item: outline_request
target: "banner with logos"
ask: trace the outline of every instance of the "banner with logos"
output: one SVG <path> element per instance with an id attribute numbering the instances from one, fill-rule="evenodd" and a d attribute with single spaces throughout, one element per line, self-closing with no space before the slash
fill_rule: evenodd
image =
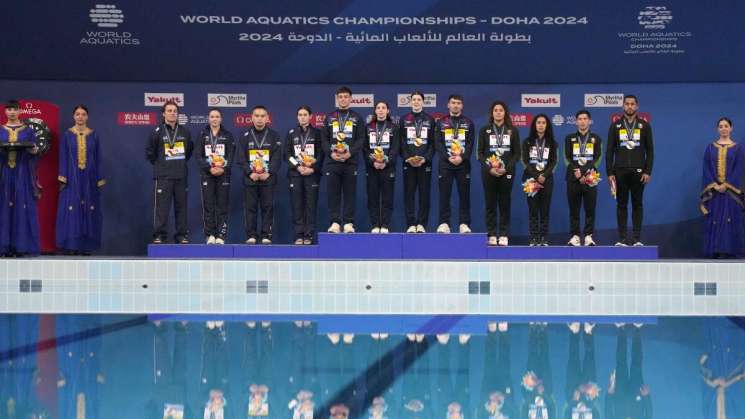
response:
<path id="1" fill-rule="evenodd" d="M 643 241 L 660 245 L 663 256 L 697 257 L 701 216 L 698 209 L 698 196 L 701 188 L 702 154 L 706 144 L 716 138 L 716 121 L 721 116 L 730 116 L 734 122 L 734 137 L 738 139 L 745 123 L 745 95 L 737 94 L 745 84 L 706 84 L 496 85 L 350 85 L 356 98 L 362 98 L 354 109 L 364 117 L 372 114 L 374 100 L 387 100 L 395 119 L 410 109 L 406 99 L 414 89 L 425 93 L 426 112 L 443 116 L 447 111 L 447 97 L 454 92 L 465 98 L 464 112 L 480 127 L 486 124 L 490 105 L 496 99 L 504 100 L 510 107 L 512 119 L 522 138 L 527 136 L 531 122 L 540 112 L 549 116 L 558 141 L 574 131 L 575 112 L 583 107 L 592 113 L 592 130 L 605 139 L 611 121 L 621 115 L 620 98 L 627 93 L 637 94 L 640 102 L 640 115 L 650 122 L 654 132 L 656 156 L 652 181 L 645 191 L 645 225 Z M 145 139 L 161 120 L 161 108 L 150 105 L 166 98 L 179 98 L 183 104 L 179 121 L 194 133 L 206 126 L 208 110 L 215 105 L 212 98 L 226 96 L 234 106 L 221 108 L 225 127 L 240 135 L 251 125 L 251 107 L 260 103 L 268 108 L 272 127 L 283 136 L 296 124 L 296 110 L 301 105 L 311 106 L 313 125 L 322 125 L 326 113 L 334 109 L 335 85 L 264 84 L 86 83 L 30 81 L 0 81 L 0 90 L 8 97 L 35 98 L 32 103 L 51 102 L 61 107 L 60 130 L 72 126 L 71 109 L 80 102 L 90 108 L 90 125 L 100 134 L 108 182 L 104 189 L 104 253 L 127 255 L 143 254 L 152 229 L 152 168 L 144 157 Z M 555 174 L 557 178 L 551 209 L 551 241 L 555 244 L 566 244 L 569 221 L 564 179 L 566 167 L 561 158 Z M 599 186 L 596 241 L 605 244 L 615 243 L 615 201 L 608 190 L 604 163 L 600 166 L 603 180 Z M 287 164 L 283 163 L 275 196 L 275 242 L 288 243 L 291 237 L 290 209 L 287 179 Z M 244 241 L 242 190 L 238 172 L 233 173 L 229 242 Z M 192 159 L 190 166 L 189 224 L 193 241 L 202 241 L 201 211 L 196 163 Z M 528 224 L 527 203 L 516 184 L 513 190 L 511 235 L 515 244 L 524 243 Z M 473 231 L 485 232 L 483 191 L 480 172 L 474 156 L 471 191 Z M 357 212 L 358 232 L 370 228 L 366 208 L 365 175 L 358 177 Z M 392 231 L 404 231 L 402 176 L 397 176 Z M 321 231 L 328 227 L 326 187 L 322 181 L 318 225 Z M 438 196 L 436 177 L 433 181 L 430 220 L 436 220 Z"/>
<path id="2" fill-rule="evenodd" d="M 610 3 L 585 0 L 514 2 L 457 2 L 437 0 L 410 2 L 383 0 L 371 4 L 363 0 L 314 2 L 246 2 L 230 0 L 216 4 L 195 0 L 149 2 L 146 8 L 132 0 L 61 2 L 47 1 L 19 2 L 1 19 L 6 45 L 17 45 L 16 52 L 0 57 L 0 79 L 21 79 L 224 82 L 337 83 L 536 83 L 686 82 L 745 81 L 742 70 L 745 59 L 745 29 L 740 21 L 745 14 L 745 3 L 736 1 L 702 2 L 691 0 L 627 1 Z M 240 98 L 225 97 L 221 106 L 240 103 Z M 54 65 L 39 65 L 39 57 Z"/>

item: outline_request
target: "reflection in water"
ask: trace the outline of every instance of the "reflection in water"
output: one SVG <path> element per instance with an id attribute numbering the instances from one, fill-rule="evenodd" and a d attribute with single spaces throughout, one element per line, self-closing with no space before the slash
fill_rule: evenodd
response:
<path id="1" fill-rule="evenodd" d="M 674 370 L 677 386 L 701 386 L 701 376 L 716 384 L 716 377 L 742 376 L 743 332 L 738 328 L 729 333 L 728 348 L 739 348 L 736 366 L 713 362 L 699 363 L 700 354 L 708 351 L 703 319 L 668 320 L 659 325 L 605 324 L 488 323 L 480 334 L 424 334 L 394 335 L 383 332 L 369 334 L 329 333 L 327 324 L 321 333 L 317 322 L 206 321 L 144 321 L 142 317 L 66 315 L 56 316 L 57 345 L 38 344 L 56 352 L 56 363 L 37 363 L 38 315 L 0 315 L 2 344 L 0 378 L 0 418 L 53 417 L 79 419 L 119 417 L 232 419 L 247 418 L 387 418 L 546 419 L 653 418 L 651 388 L 656 388 L 655 401 L 659 412 L 703 411 L 703 417 L 714 417 L 718 407 L 735 417 L 742 413 L 742 400 L 733 395 L 723 398 L 729 387 L 721 386 L 716 396 L 705 387 L 701 398 L 682 397 L 665 384 L 667 371 Z M 54 370 L 54 398 L 42 391 L 49 371 Z M 708 326 L 729 324 L 726 319 L 708 320 Z M 730 387 L 742 385 L 735 379 Z"/>

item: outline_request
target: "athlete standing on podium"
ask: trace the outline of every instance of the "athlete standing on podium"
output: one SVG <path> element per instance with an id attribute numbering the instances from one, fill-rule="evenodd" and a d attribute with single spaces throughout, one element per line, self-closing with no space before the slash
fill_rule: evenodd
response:
<path id="1" fill-rule="evenodd" d="M 372 233 L 380 233 L 385 234 L 389 232 L 393 209 L 396 163 L 399 152 L 398 131 L 398 126 L 391 121 L 389 105 L 383 101 L 377 101 L 375 105 L 375 114 L 372 122 L 367 125 L 366 130 L 367 138 L 365 142 L 364 151 L 366 161 L 367 199 L 369 216 L 372 227 Z"/>
<path id="2" fill-rule="evenodd" d="M 645 185 L 650 182 L 654 156 L 654 150 L 652 129 L 648 121 L 641 120 L 637 115 L 638 107 L 638 98 L 633 95 L 625 95 L 623 102 L 624 117 L 610 125 L 607 143 L 606 167 L 608 172 L 608 177 L 612 190 L 616 194 L 617 208 L 617 220 L 619 236 L 618 246 L 625 246 L 633 243 L 634 246 L 644 246 L 640 238 L 643 219 L 643 194 Z M 627 242 L 627 223 L 628 213 L 627 209 L 629 194 L 631 195 L 633 228 L 631 242 Z"/>
<path id="3" fill-rule="evenodd" d="M 495 101 L 490 108 L 489 117 L 489 125 L 484 126 L 479 133 L 478 149 L 477 153 L 478 159 L 482 164 L 482 178 L 485 195 L 488 246 L 507 246 L 511 211 L 511 197 L 515 165 L 520 159 L 521 150 L 519 133 L 518 129 L 513 126 L 507 105 L 501 101 Z M 497 206 L 499 210 L 499 221 L 497 230 Z"/>
<path id="4" fill-rule="evenodd" d="M 566 136 L 564 147 L 565 159 L 567 163 L 567 194 L 570 212 L 570 223 L 571 237 L 568 244 L 572 246 L 580 246 L 580 208 L 584 205 L 585 214 L 584 237 L 584 246 L 596 246 L 592 236 L 594 230 L 595 210 L 597 199 L 596 181 L 592 180 L 601 162 L 601 138 L 594 133 L 590 132 L 590 126 L 591 116 L 589 111 L 582 109 L 575 114 L 578 131 Z"/>
<path id="5" fill-rule="evenodd" d="M 407 229 L 406 233 L 425 233 L 428 222 L 432 169 L 433 146 L 435 127 L 435 121 L 430 115 L 423 111 L 424 99 L 424 94 L 416 90 L 410 96 L 412 111 L 403 116 L 400 120 L 399 127 L 400 142 L 404 181 L 404 199 Z M 418 212 L 416 206 L 416 196 L 418 190 Z"/>
<path id="6" fill-rule="evenodd" d="M 463 115 L 463 96 L 454 93 L 448 97 L 448 105 L 449 114 L 437 122 L 435 136 L 435 147 L 440 155 L 438 174 L 440 199 L 439 204 L 439 219 L 438 233 L 450 233 L 450 198 L 454 180 L 457 186 L 459 197 L 459 233 L 470 233 L 470 184 L 471 180 L 470 173 L 471 168 L 470 161 L 475 144 L 475 130 L 473 122 Z"/>
<path id="7" fill-rule="evenodd" d="M 340 87 L 336 93 L 337 109 L 326 116 L 325 125 L 323 132 L 324 138 L 322 142 L 324 154 L 328 157 L 324 163 L 324 172 L 327 179 L 328 207 L 331 224 L 328 230 L 329 234 L 342 232 L 342 224 L 344 233 L 354 233 L 355 195 L 357 172 L 357 156 L 365 140 L 365 126 L 363 118 L 357 113 L 351 110 L 352 91 L 347 87 Z"/>

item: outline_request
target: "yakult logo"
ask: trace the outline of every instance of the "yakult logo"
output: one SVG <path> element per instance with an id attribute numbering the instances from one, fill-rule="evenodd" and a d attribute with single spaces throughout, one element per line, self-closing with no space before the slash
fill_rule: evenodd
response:
<path id="1" fill-rule="evenodd" d="M 351 100 L 350 107 L 374 107 L 374 94 L 353 94 Z M 338 107 L 338 103 L 335 98 L 335 106 Z"/>
<path id="2" fill-rule="evenodd" d="M 185 102 L 183 93 L 144 93 L 144 106 L 163 106 L 166 102 L 171 101 L 175 102 L 180 107 L 184 106 Z"/>
<path id="3" fill-rule="evenodd" d="M 561 94 L 521 94 L 521 107 L 561 107 Z"/>

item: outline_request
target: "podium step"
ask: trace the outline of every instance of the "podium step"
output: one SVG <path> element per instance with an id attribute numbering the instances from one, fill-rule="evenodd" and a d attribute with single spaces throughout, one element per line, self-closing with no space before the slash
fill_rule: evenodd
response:
<path id="1" fill-rule="evenodd" d="M 583 247 L 559 246 L 533 247 L 525 246 L 487 247 L 485 234 L 438 234 L 434 233 L 414 234 L 397 233 L 385 234 L 356 233 L 352 234 L 337 234 L 321 233 L 318 237 L 318 245 L 250 245 L 238 244 L 218 245 L 192 244 L 188 245 L 166 244 L 148 246 L 148 258 L 196 259 L 233 259 L 312 260 L 316 259 L 337 260 L 498 260 L 623 260 L 638 261 L 658 259 L 658 246 L 626 247 L 605 246 Z"/>

